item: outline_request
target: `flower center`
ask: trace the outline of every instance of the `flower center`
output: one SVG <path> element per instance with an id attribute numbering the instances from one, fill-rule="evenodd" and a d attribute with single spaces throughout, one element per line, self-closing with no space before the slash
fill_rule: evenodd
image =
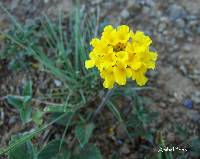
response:
<path id="1" fill-rule="evenodd" d="M 116 52 L 124 51 L 126 47 L 126 44 L 122 43 L 119 43 L 114 46 L 113 47 L 113 51 Z"/>

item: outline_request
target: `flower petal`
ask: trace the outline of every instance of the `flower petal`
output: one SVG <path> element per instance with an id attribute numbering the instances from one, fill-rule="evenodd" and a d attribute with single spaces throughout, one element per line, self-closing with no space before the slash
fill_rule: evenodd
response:
<path id="1" fill-rule="evenodd" d="M 131 68 L 126 68 L 126 74 L 127 78 L 130 78 L 132 76 L 132 72 Z"/>
<path id="2" fill-rule="evenodd" d="M 115 66 L 114 73 L 115 79 L 118 84 L 121 85 L 125 85 L 126 83 L 126 69 L 121 67 L 122 66 L 117 66 L 116 68 Z"/>
<path id="3" fill-rule="evenodd" d="M 132 73 L 132 79 L 137 81 L 135 82 L 140 86 L 141 86 L 145 85 L 148 80 L 148 79 L 145 75 L 145 73 L 147 69 L 145 67 L 141 67 L 141 68 L 137 70 L 133 70 Z"/>
<path id="4" fill-rule="evenodd" d="M 95 63 L 93 60 L 86 60 L 85 62 L 85 66 L 87 69 L 90 68 L 94 67 Z"/>

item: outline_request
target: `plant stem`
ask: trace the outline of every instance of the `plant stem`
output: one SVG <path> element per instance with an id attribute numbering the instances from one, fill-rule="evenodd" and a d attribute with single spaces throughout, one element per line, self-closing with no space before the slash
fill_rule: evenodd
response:
<path id="1" fill-rule="evenodd" d="M 105 105 L 105 103 L 106 103 L 108 99 L 111 95 L 113 92 L 114 88 L 109 90 L 108 90 L 106 94 L 99 105 L 98 106 L 96 110 L 93 115 L 92 119 L 95 120 L 96 117 L 101 111 Z"/>

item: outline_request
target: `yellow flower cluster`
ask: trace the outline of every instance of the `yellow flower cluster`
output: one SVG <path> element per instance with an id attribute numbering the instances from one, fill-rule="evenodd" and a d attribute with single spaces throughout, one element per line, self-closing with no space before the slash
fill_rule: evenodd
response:
<path id="1" fill-rule="evenodd" d="M 115 82 L 120 85 L 125 85 L 127 78 L 131 78 L 136 81 L 136 83 L 140 86 L 144 85 L 148 80 L 145 74 L 148 69 L 155 69 L 155 62 L 157 58 L 157 53 L 149 50 L 149 47 L 152 42 L 149 36 L 144 35 L 144 33 L 138 30 L 135 34 L 132 30 L 131 31 L 127 25 L 122 25 L 116 28 L 110 25 L 109 25 L 104 28 L 104 30 L 100 39 L 96 38 L 92 39 L 91 44 L 93 48 L 89 55 L 90 59 L 85 62 L 85 67 L 88 69 L 96 66 L 100 73 L 100 75 L 104 80 L 103 87 L 112 89 Z"/>

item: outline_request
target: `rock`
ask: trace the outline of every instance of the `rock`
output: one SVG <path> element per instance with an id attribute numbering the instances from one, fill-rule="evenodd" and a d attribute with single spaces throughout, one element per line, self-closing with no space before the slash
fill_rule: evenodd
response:
<path id="1" fill-rule="evenodd" d="M 170 143 L 174 142 L 176 138 L 175 139 L 175 134 L 171 132 L 168 132 L 167 137 L 167 141 Z"/>
<path id="2" fill-rule="evenodd" d="M 163 32 L 166 28 L 167 27 L 166 23 L 160 23 L 158 27 L 158 31 L 161 32 Z"/>
<path id="3" fill-rule="evenodd" d="M 162 16 L 160 19 L 161 22 L 169 24 L 170 22 L 169 18 L 166 16 Z"/>
<path id="4" fill-rule="evenodd" d="M 186 44 L 183 46 L 183 50 L 186 52 L 190 52 L 192 48 L 190 44 Z"/>
<path id="5" fill-rule="evenodd" d="M 156 16 L 158 18 L 162 16 L 163 15 L 162 11 L 158 10 L 155 10 L 155 12 L 149 12 L 154 14 L 154 16 Z M 151 14 L 151 15 L 152 15 L 153 14 Z"/>
<path id="6" fill-rule="evenodd" d="M 129 154 L 130 152 L 130 150 L 127 144 L 125 144 L 120 148 L 120 152 L 123 154 Z"/>
<path id="7" fill-rule="evenodd" d="M 58 80 L 54 80 L 54 84 L 58 87 L 60 87 L 62 83 L 62 82 Z"/>
<path id="8" fill-rule="evenodd" d="M 175 22 L 177 26 L 181 28 L 185 27 L 185 22 L 182 18 L 178 18 L 178 20 L 177 18 Z"/>
<path id="9" fill-rule="evenodd" d="M 44 3 L 48 3 L 50 1 L 48 0 L 44 0 Z"/>
<path id="10" fill-rule="evenodd" d="M 176 4 L 172 4 L 172 6 L 171 4 L 167 10 L 168 15 L 169 13 L 169 18 L 173 21 L 175 21 L 179 18 L 184 18 L 187 14 L 185 10 L 180 6 Z"/>
<path id="11" fill-rule="evenodd" d="M 200 34 L 200 26 L 198 27 L 197 28 L 197 33 Z"/>
<path id="12" fill-rule="evenodd" d="M 174 51 L 179 49 L 179 45 L 178 44 L 174 44 L 176 45 L 172 45 L 174 46 L 172 47 Z"/>
<path id="13" fill-rule="evenodd" d="M 197 13 L 199 13 L 200 7 L 200 1 L 198 0 L 180 0 L 180 3 L 184 6 L 182 7 L 186 8 L 186 10 L 194 14 Z"/>
<path id="14" fill-rule="evenodd" d="M 17 117 L 15 116 L 11 116 L 9 119 L 9 123 L 8 121 L 9 125 L 15 124 L 13 123 L 16 123 L 17 119 Z"/>
<path id="15" fill-rule="evenodd" d="M 150 8 L 146 6 L 144 6 L 142 12 L 145 14 L 149 14 L 151 12 L 151 8 Z"/>
<path id="16" fill-rule="evenodd" d="M 11 11 L 12 10 L 16 8 L 18 6 L 19 2 L 19 0 L 12 0 L 10 6 Z"/>
<path id="17" fill-rule="evenodd" d="M 122 18 L 127 19 L 128 18 L 130 14 L 128 10 L 129 9 L 126 9 L 122 10 L 121 14 L 120 14 Z"/>
<path id="18" fill-rule="evenodd" d="M 187 28 L 183 28 L 183 30 L 186 35 L 192 35 L 192 33 L 191 29 Z M 188 37 L 189 37 L 190 36 L 188 36 Z"/>
<path id="19" fill-rule="evenodd" d="M 194 93 L 191 98 L 192 98 L 193 101 L 198 104 L 200 103 L 200 91 L 198 91 L 194 92 Z"/>
<path id="20" fill-rule="evenodd" d="M 110 1 L 104 1 L 106 2 L 102 3 L 102 6 L 105 10 L 112 9 L 113 5 L 114 4 Z M 106 13 L 106 12 L 105 11 L 105 13 Z"/>
<path id="21" fill-rule="evenodd" d="M 122 124 L 118 126 L 116 131 L 117 135 L 117 138 L 124 139 L 122 138 L 126 138 L 127 134 L 125 130 L 125 126 Z"/>
<path id="22" fill-rule="evenodd" d="M 185 75 L 187 74 L 187 69 L 185 65 L 181 65 L 179 68 L 181 72 Z"/>
<path id="23" fill-rule="evenodd" d="M 160 105 L 162 108 L 166 108 L 166 103 L 161 102 Z"/>
<path id="24" fill-rule="evenodd" d="M 127 4 L 129 8 L 130 7 L 135 7 L 135 6 L 139 7 L 138 2 L 137 4 L 137 0 L 128 0 Z"/>
<path id="25" fill-rule="evenodd" d="M 152 0 L 137 0 L 137 4 L 138 3 L 141 5 L 153 7 L 155 4 L 156 3 Z"/>
<path id="26" fill-rule="evenodd" d="M 91 1 L 92 4 L 95 5 L 93 4 L 98 4 L 102 2 L 102 0 L 95 0 Z"/>
<path id="27" fill-rule="evenodd" d="M 176 31 L 175 34 L 176 36 L 180 38 L 184 38 L 185 34 L 183 29 L 180 29 Z"/>
<path id="28" fill-rule="evenodd" d="M 0 108 L 0 127 L 4 122 L 5 116 L 3 108 Z"/>
<path id="29" fill-rule="evenodd" d="M 188 42 L 192 42 L 193 40 L 193 38 L 192 37 L 188 37 L 187 40 Z"/>
<path id="30" fill-rule="evenodd" d="M 193 15 L 188 15 L 186 18 L 186 20 L 190 21 L 191 20 L 197 20 L 197 16 Z"/>
<path id="31" fill-rule="evenodd" d="M 197 20 L 191 20 L 190 22 L 189 20 L 188 26 L 191 27 L 198 25 L 199 21 Z"/>
<path id="32" fill-rule="evenodd" d="M 200 113 L 198 111 L 194 110 L 189 110 L 191 111 L 187 112 L 187 117 L 188 115 L 189 119 L 195 122 L 200 122 Z"/>

